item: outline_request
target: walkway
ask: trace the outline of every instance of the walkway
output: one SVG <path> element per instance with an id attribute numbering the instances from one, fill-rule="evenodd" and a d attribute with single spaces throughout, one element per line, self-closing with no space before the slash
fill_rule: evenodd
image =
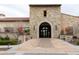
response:
<path id="1" fill-rule="evenodd" d="M 7 54 L 11 52 L 15 54 L 77 54 L 75 53 L 79 54 L 79 53 L 77 53 L 78 50 L 72 45 L 66 42 L 59 39 L 33 39 L 29 40 L 26 42 L 17 46 L 16 46 L 5 53 L 2 52 L 2 54 Z"/>

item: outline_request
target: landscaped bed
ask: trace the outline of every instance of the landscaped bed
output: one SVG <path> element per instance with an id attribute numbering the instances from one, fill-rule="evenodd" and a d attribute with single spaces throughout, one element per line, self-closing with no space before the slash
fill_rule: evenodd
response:
<path id="1" fill-rule="evenodd" d="M 79 47 L 79 39 L 76 39 L 72 41 L 69 43 L 76 45 L 78 45 Z"/>
<path id="2" fill-rule="evenodd" d="M 7 36 L 5 37 L 0 37 L 0 45 L 16 45 L 17 43 L 17 39 L 12 39 Z"/>
<path id="3" fill-rule="evenodd" d="M 78 45 L 79 47 L 79 38 L 75 37 L 77 36 L 69 35 L 61 35 L 60 38 L 61 39 L 66 41 L 74 45 Z"/>

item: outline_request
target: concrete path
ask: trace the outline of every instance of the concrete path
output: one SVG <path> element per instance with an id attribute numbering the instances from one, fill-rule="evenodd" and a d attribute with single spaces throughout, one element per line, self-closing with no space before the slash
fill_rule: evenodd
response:
<path id="1" fill-rule="evenodd" d="M 77 53 L 78 49 L 77 49 L 72 45 L 62 40 L 58 39 L 52 39 L 54 38 L 50 39 L 33 39 L 29 40 L 26 42 L 24 42 L 24 43 L 17 46 L 16 46 L 8 51 L 7 51 L 4 53 L 3 52 L 1 53 L 0 54 L 7 54 L 10 53 L 11 55 L 10 51 L 11 52 L 15 54 L 77 54 L 75 53 L 79 54 Z"/>
<path id="2" fill-rule="evenodd" d="M 47 48 L 52 48 L 53 46 L 52 41 L 51 43 L 51 39 L 39 39 L 37 47 L 38 45 L 38 47 Z"/>

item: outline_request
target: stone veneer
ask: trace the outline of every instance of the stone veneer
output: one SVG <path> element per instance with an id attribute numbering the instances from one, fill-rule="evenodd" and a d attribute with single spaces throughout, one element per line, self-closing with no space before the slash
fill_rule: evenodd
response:
<path id="1" fill-rule="evenodd" d="M 79 24 L 79 17 L 66 14 L 63 14 L 62 12 L 62 25 L 63 23 L 62 28 L 65 28 L 69 26 L 73 27 L 73 35 L 79 37 L 79 26 L 78 28 Z"/>
<path id="2" fill-rule="evenodd" d="M 65 28 L 69 26 L 72 26 L 73 28 L 73 32 L 74 36 L 78 36 L 79 38 L 79 27 L 78 29 L 79 23 L 79 17 L 66 14 L 62 13 L 61 12 L 60 5 L 30 5 L 30 17 L 28 18 L 23 18 L 25 17 L 21 18 L 11 18 L 13 17 L 7 18 L 8 17 L 4 18 L 0 18 L 0 28 L 9 27 L 17 27 L 21 25 L 25 26 L 23 27 L 30 26 L 30 33 L 32 38 L 39 38 L 39 27 L 42 22 L 47 22 L 51 25 L 52 31 L 52 37 L 55 38 L 53 37 L 57 38 L 59 35 L 61 31 L 61 29 Z M 44 17 L 43 12 L 45 9 L 47 12 L 47 17 Z M 57 30 L 55 30 L 55 26 L 57 26 Z"/>
<path id="3" fill-rule="evenodd" d="M 30 33 L 32 38 L 39 38 L 39 27 L 41 23 L 46 22 L 50 24 L 51 26 L 51 37 L 53 38 L 57 38 L 59 36 L 61 28 L 61 11 L 60 13 L 61 9 L 60 11 L 60 5 L 30 5 Z M 46 10 L 47 12 L 47 17 L 44 17 L 43 11 Z M 57 25 L 57 30 L 55 30 L 55 28 Z"/>

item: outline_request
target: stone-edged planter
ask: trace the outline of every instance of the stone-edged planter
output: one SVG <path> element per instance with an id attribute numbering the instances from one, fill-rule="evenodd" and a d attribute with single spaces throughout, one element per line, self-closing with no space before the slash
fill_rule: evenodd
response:
<path id="1" fill-rule="evenodd" d="M 73 41 L 73 36 L 71 35 L 60 35 L 60 39 L 70 42 L 72 39 Z"/>

